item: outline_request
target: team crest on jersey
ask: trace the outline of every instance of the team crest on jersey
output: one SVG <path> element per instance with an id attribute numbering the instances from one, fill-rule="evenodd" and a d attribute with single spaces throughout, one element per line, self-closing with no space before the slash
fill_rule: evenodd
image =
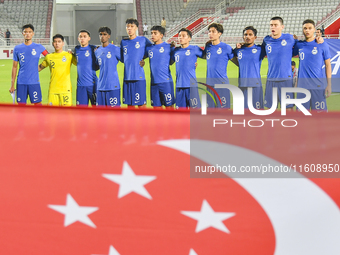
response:
<path id="1" fill-rule="evenodd" d="M 165 52 L 164 51 L 164 48 L 162 46 L 159 51 L 161 53 Z"/>
<path id="2" fill-rule="evenodd" d="M 36 49 L 32 49 L 32 55 L 36 55 L 37 54 L 35 50 Z"/>
<path id="3" fill-rule="evenodd" d="M 85 55 L 87 58 L 90 54 L 88 50 L 87 50 L 85 54 Z"/>
<path id="4" fill-rule="evenodd" d="M 62 59 L 62 62 L 66 62 L 66 58 L 65 55 Z"/>
<path id="5" fill-rule="evenodd" d="M 221 54 L 222 52 L 222 50 L 220 46 L 218 50 L 217 49 L 217 54 Z"/>
<path id="6" fill-rule="evenodd" d="M 252 48 L 252 53 L 255 53 L 253 54 L 257 53 L 257 49 L 255 47 L 253 50 Z"/>
<path id="7" fill-rule="evenodd" d="M 107 58 L 111 59 L 110 58 L 112 57 L 111 52 L 108 52 L 107 54 Z"/>
<path id="8" fill-rule="evenodd" d="M 317 47 L 314 47 L 313 51 L 312 49 L 312 54 L 315 55 L 318 53 Z"/>
<path id="9" fill-rule="evenodd" d="M 136 42 L 135 48 L 138 48 L 136 49 L 140 48 L 140 46 L 139 42 Z"/>
<path id="10" fill-rule="evenodd" d="M 287 44 L 286 40 L 282 40 L 281 44 L 282 46 L 286 46 Z"/>
<path id="11" fill-rule="evenodd" d="M 187 50 L 185 54 L 185 55 L 189 56 L 190 54 L 190 50 Z"/>

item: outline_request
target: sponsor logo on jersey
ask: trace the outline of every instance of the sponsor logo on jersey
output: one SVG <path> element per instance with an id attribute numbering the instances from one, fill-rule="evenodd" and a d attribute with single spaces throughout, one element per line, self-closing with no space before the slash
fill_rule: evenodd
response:
<path id="1" fill-rule="evenodd" d="M 315 55 L 318 53 L 317 47 L 314 47 L 313 51 L 312 49 L 312 54 Z"/>
<path id="2" fill-rule="evenodd" d="M 100 66 L 102 62 L 101 58 L 98 58 L 98 63 Z"/>
<path id="3" fill-rule="evenodd" d="M 148 52 L 149 58 L 153 58 L 153 54 L 152 50 L 149 50 Z"/>
<path id="4" fill-rule="evenodd" d="M 217 49 L 217 54 L 221 54 L 222 52 L 222 50 L 220 46 L 218 50 Z"/>
<path id="5" fill-rule="evenodd" d="M 286 40 L 282 40 L 281 44 L 282 46 L 286 46 L 287 44 Z"/>
<path id="6" fill-rule="evenodd" d="M 32 49 L 32 54 L 33 56 L 37 54 L 35 50 L 36 49 Z"/>
<path id="7" fill-rule="evenodd" d="M 21 100 L 21 98 L 18 98 L 17 101 L 20 102 Z"/>
<path id="8" fill-rule="evenodd" d="M 164 51 L 164 48 L 162 46 L 159 51 L 161 53 L 165 52 Z"/>
<path id="9" fill-rule="evenodd" d="M 66 62 L 66 58 L 65 55 L 62 59 L 62 62 Z"/>
<path id="10" fill-rule="evenodd" d="M 257 49 L 255 47 L 253 50 L 252 48 L 252 53 L 255 53 L 253 54 L 257 53 Z"/>
<path id="11" fill-rule="evenodd" d="M 107 58 L 110 59 L 112 57 L 111 52 L 108 52 L 107 54 Z"/>
<path id="12" fill-rule="evenodd" d="M 90 54 L 88 50 L 87 50 L 85 54 L 85 55 L 87 58 Z"/>
<path id="13" fill-rule="evenodd" d="M 135 48 L 138 48 L 136 49 L 140 48 L 140 46 L 139 42 L 136 42 Z"/>
<path id="14" fill-rule="evenodd" d="M 190 50 L 187 50 L 185 54 L 185 55 L 189 56 L 190 54 Z"/>

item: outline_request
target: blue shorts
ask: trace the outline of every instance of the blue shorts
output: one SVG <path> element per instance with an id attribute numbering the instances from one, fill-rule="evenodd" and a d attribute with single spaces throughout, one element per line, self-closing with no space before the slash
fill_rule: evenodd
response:
<path id="1" fill-rule="evenodd" d="M 135 81 L 124 81 L 123 86 L 123 103 L 129 105 L 145 105 L 146 103 L 146 80 L 139 80 Z"/>
<path id="2" fill-rule="evenodd" d="M 264 108 L 263 99 L 263 90 L 262 86 L 260 87 L 251 87 L 252 89 L 252 99 L 253 107 L 256 109 L 262 109 Z M 249 109 L 248 104 L 248 87 L 240 87 L 244 95 L 244 107 L 245 109 Z"/>
<path id="3" fill-rule="evenodd" d="M 105 91 L 101 91 L 97 90 L 97 106 L 109 106 L 111 107 L 120 106 L 120 89 L 116 89 L 116 90 Z"/>
<path id="4" fill-rule="evenodd" d="M 166 106 L 172 106 L 175 102 L 174 92 L 173 83 L 172 81 L 168 82 L 155 84 L 151 84 L 151 89 L 150 87 L 151 95 L 151 104 L 152 106 L 159 107 L 163 105 Z"/>
<path id="5" fill-rule="evenodd" d="M 95 85 L 91 86 L 77 86 L 76 98 L 77 104 L 78 105 L 84 106 L 85 105 L 87 106 L 90 100 L 92 106 L 95 105 L 96 105 L 96 100 L 97 86 Z"/>
<path id="6" fill-rule="evenodd" d="M 307 110 L 312 110 L 323 111 L 327 111 L 327 106 L 325 93 L 325 89 L 308 89 L 308 92 L 309 90 L 311 94 L 311 98 L 310 101 L 307 102 L 302 104 Z M 297 93 L 297 97 L 298 99 L 305 98 L 305 94 L 301 93 Z"/>
<path id="7" fill-rule="evenodd" d="M 183 107 L 200 108 L 201 106 L 198 90 L 198 87 L 188 87 L 186 88 L 176 88 L 176 108 Z"/>
<path id="8" fill-rule="evenodd" d="M 222 104 L 222 106 L 217 96 L 213 91 L 208 88 L 207 87 L 207 91 L 209 91 L 213 97 L 213 99 L 208 93 L 207 96 L 207 104 L 208 108 L 230 108 L 230 93 L 229 89 L 223 88 L 214 88 L 221 100 Z M 214 100 L 215 98 L 215 102 Z M 215 103 L 216 101 L 216 105 Z"/>
<path id="9" fill-rule="evenodd" d="M 20 104 L 26 104 L 28 96 L 30 97 L 30 102 L 33 104 L 42 102 L 42 94 L 40 84 L 36 84 L 28 85 L 17 84 L 17 89 L 16 93 L 17 97 L 17 102 Z"/>
<path id="10" fill-rule="evenodd" d="M 289 80 L 277 81 L 273 81 L 267 80 L 265 91 L 265 97 L 264 106 L 268 108 L 271 108 L 273 101 L 273 87 L 277 87 L 278 93 L 278 104 L 279 102 L 281 107 L 281 89 L 284 87 L 293 87 L 293 80 L 291 79 Z M 286 96 L 288 98 L 294 98 L 294 93 L 287 93 Z M 286 106 L 288 108 L 292 108 L 294 105 L 295 104 L 290 104 Z"/>

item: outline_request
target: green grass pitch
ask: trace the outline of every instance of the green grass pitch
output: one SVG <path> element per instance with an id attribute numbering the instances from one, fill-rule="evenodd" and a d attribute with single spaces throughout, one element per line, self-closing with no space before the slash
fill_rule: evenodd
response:
<path id="1" fill-rule="evenodd" d="M 11 78 L 12 60 L 0 60 L 0 103 L 12 103 L 12 98 L 9 92 L 11 82 Z M 49 85 L 50 73 L 48 67 L 40 73 L 40 79 L 42 90 L 43 100 L 42 104 L 47 104 L 48 90 Z M 328 110 L 340 110 L 340 93 L 333 93 L 327 100 Z M 147 105 L 150 106 L 150 77 L 149 60 L 146 58 L 144 67 L 147 85 Z M 76 67 L 72 66 L 71 72 L 72 86 L 72 95 L 73 105 L 76 105 L 76 88 L 77 78 Z M 196 70 L 197 78 L 205 78 L 206 72 L 206 61 L 198 58 L 198 65 Z M 227 72 L 230 79 L 238 77 L 238 68 L 233 63 L 229 62 Z M 267 74 L 268 66 L 268 62 L 266 58 L 263 61 L 261 69 L 261 76 L 265 79 Z M 124 67 L 122 63 L 119 63 L 117 67 L 119 75 L 120 82 L 122 87 L 123 79 L 123 69 Z M 171 66 L 171 71 L 175 83 L 175 64 Z M 296 61 L 298 67 L 298 59 L 295 59 L 295 63 Z"/>

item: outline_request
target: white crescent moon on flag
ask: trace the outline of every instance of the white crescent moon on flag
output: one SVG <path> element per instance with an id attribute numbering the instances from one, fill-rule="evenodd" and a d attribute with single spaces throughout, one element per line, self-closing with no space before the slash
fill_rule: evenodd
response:
<path id="1" fill-rule="evenodd" d="M 292 173 L 291 178 L 233 178 L 233 173 L 228 175 L 254 197 L 264 210 L 268 216 L 274 229 L 276 242 L 275 255 L 299 254 L 304 255 L 318 255 L 322 254 L 333 255 L 340 255 L 340 244 L 339 240 L 340 232 L 340 210 L 333 200 L 318 186 L 307 178 L 302 178 L 299 173 Z M 282 164 L 276 160 L 254 151 L 234 145 L 211 141 L 182 139 L 184 140 L 173 140 L 159 141 L 157 144 L 183 152 L 199 159 L 211 165 L 229 166 L 229 164 L 238 168 L 242 165 L 252 165 L 269 164 L 273 166 Z M 190 153 L 190 142 L 196 149 Z M 239 159 L 242 154 L 242 160 Z"/>

